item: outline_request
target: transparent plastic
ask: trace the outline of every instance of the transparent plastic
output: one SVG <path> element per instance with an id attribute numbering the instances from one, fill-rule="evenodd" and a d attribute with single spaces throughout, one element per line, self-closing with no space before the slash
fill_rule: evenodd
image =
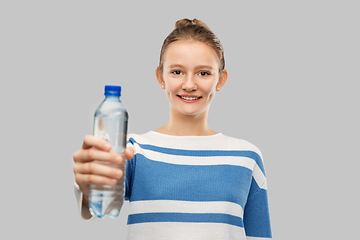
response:
<path id="1" fill-rule="evenodd" d="M 94 128 L 93 132 L 94 136 L 107 140 L 112 146 L 111 152 L 115 152 L 123 155 L 126 146 L 127 134 L 128 113 L 120 100 L 120 94 L 121 88 L 118 86 L 105 86 L 105 98 L 104 100 L 97 109 L 94 116 Z M 89 207 L 92 215 L 101 218 L 108 216 L 111 218 L 115 218 L 119 215 L 123 202 L 125 186 L 125 175 L 121 180 L 120 178 L 115 186 L 99 185 L 90 185 Z M 108 163 L 98 162 L 99 163 L 122 169 L 125 173 L 125 164 L 121 165 L 117 165 Z"/>

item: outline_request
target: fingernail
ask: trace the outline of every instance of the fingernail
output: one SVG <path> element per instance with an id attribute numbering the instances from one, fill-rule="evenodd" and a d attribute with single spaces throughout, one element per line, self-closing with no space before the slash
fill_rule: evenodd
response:
<path id="1" fill-rule="evenodd" d="M 116 162 L 120 164 L 122 162 L 122 158 L 119 156 L 117 156 L 115 160 L 116 160 Z"/>
<path id="2" fill-rule="evenodd" d="M 116 177 L 119 178 L 121 177 L 122 173 L 121 171 L 117 171 L 116 173 Z"/>

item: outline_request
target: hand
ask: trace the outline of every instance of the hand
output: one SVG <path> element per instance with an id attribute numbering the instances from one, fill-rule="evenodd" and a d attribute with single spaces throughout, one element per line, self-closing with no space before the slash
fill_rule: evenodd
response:
<path id="1" fill-rule="evenodd" d="M 73 158 L 75 163 L 74 168 L 75 180 L 84 195 L 83 202 L 88 205 L 88 200 L 90 188 L 90 184 L 105 185 L 115 185 L 118 179 L 120 179 L 124 176 L 123 167 L 120 166 L 125 165 L 126 159 L 132 159 L 134 155 L 134 150 L 129 147 L 125 149 L 125 154 L 119 154 L 111 152 L 111 144 L 104 140 L 94 136 L 88 135 L 85 138 L 81 149 L 73 155 Z M 119 168 L 108 166 L 100 163 L 111 163 L 119 166 Z"/>

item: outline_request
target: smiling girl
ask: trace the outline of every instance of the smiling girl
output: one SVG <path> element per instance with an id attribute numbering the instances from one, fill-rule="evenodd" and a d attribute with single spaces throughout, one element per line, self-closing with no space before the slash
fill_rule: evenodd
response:
<path id="1" fill-rule="evenodd" d="M 261 153 L 258 148 L 246 141 L 217 133 L 208 126 L 207 121 L 210 104 L 214 98 L 216 91 L 220 91 L 227 81 L 228 74 L 225 68 L 224 52 L 220 41 L 204 23 L 198 20 L 183 19 L 177 22 L 175 28 L 164 41 L 161 51 L 159 66 L 156 71 L 157 80 L 169 100 L 170 112 L 169 121 L 159 129 L 139 135 L 135 134 L 129 136 L 129 142 L 125 152 L 126 160 L 120 155 L 110 152 L 111 146 L 105 141 L 92 136 L 86 136 L 82 147 L 74 156 L 75 165 L 74 170 L 76 183 L 75 190 L 83 219 L 92 219 L 87 206 L 90 184 L 114 185 L 124 174 L 121 170 L 95 163 L 94 160 L 126 165 L 126 192 L 125 197 L 130 203 L 130 210 L 128 218 L 128 232 L 127 239 L 205 239 L 271 239 L 271 233 L 266 178 Z"/>

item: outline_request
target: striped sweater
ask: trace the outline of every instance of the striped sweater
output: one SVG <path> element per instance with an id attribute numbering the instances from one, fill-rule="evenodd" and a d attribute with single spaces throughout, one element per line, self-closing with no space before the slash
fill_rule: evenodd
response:
<path id="1" fill-rule="evenodd" d="M 135 155 L 133 159 L 127 162 L 126 175 L 126 188 L 125 197 L 130 203 L 130 210 L 128 218 L 128 240 L 154 239 L 158 240 L 189 239 L 202 239 L 206 240 L 215 239 L 227 240 L 244 239 L 271 239 L 270 221 L 268 205 L 266 177 L 260 151 L 253 145 L 246 141 L 226 136 L 221 133 L 209 136 L 170 136 L 151 131 L 142 135 L 130 135 L 128 146 L 135 148 Z"/>

